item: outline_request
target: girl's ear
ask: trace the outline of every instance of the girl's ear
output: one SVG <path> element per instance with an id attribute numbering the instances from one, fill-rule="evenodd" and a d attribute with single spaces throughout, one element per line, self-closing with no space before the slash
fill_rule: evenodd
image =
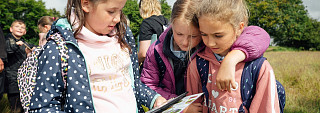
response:
<path id="1" fill-rule="evenodd" d="M 51 29 L 51 25 L 44 25 L 44 28 L 47 32 Z"/>
<path id="2" fill-rule="evenodd" d="M 90 4 L 89 0 L 81 0 L 81 2 L 82 10 L 87 13 L 90 11 L 90 6 L 89 2 Z"/>
<path id="3" fill-rule="evenodd" d="M 237 37 L 240 36 L 244 28 L 244 22 L 240 22 L 237 32 Z"/>

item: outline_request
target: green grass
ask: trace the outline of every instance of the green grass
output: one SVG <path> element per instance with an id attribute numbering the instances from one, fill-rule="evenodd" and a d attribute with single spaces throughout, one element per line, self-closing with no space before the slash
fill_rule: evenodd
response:
<path id="1" fill-rule="evenodd" d="M 7 96 L 8 95 L 4 94 L 2 99 L 0 101 L 0 113 L 10 113 L 10 106 L 8 101 Z"/>
<path id="2" fill-rule="evenodd" d="M 316 52 L 302 51 L 298 52 L 292 51 L 287 51 L 283 52 L 267 52 L 263 55 L 268 59 L 274 70 L 277 80 L 281 82 L 285 88 L 286 92 L 286 100 L 285 113 L 320 113 L 320 56 L 320 52 Z"/>

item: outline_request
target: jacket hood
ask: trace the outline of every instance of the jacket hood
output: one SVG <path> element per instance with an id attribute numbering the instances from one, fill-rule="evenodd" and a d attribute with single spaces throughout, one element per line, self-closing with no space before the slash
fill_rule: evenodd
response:
<path id="1" fill-rule="evenodd" d="M 74 36 L 75 35 L 67 35 L 69 34 L 73 34 L 72 28 L 71 25 L 66 18 L 62 18 L 60 19 L 59 19 L 53 23 L 50 30 L 47 35 L 47 39 L 50 35 L 53 35 L 55 33 L 60 33 L 60 35 L 66 40 L 64 41 L 69 41 L 75 44 L 77 44 L 76 40 Z"/>

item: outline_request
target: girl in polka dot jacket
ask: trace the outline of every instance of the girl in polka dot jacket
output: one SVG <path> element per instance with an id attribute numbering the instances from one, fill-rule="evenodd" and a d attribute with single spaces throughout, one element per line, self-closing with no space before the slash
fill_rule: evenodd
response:
<path id="1" fill-rule="evenodd" d="M 66 83 L 66 89 L 64 89 L 64 82 L 61 75 L 61 62 L 58 47 L 53 40 L 49 40 L 44 46 L 44 51 L 39 56 L 39 64 L 35 90 L 31 99 L 30 112 L 80 112 L 91 113 L 95 112 L 120 113 L 128 113 L 143 112 L 142 104 L 150 109 L 159 105 L 167 100 L 145 85 L 140 80 L 137 57 L 134 39 L 132 34 L 124 36 L 126 31 L 132 33 L 126 26 L 126 20 L 124 15 L 121 11 L 127 0 L 68 0 L 67 9 L 67 19 L 60 19 L 53 24 L 49 32 L 51 36 L 57 36 L 61 35 L 65 40 L 68 51 L 68 67 Z M 65 90 L 66 94 L 62 95 Z M 61 109 L 63 104 L 63 110 Z"/>

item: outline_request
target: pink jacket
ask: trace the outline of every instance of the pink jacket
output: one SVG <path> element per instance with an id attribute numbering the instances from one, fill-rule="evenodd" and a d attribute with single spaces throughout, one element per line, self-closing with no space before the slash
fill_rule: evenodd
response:
<path id="1" fill-rule="evenodd" d="M 208 113 L 208 107 L 211 113 L 222 112 L 232 112 L 237 113 L 242 102 L 240 90 L 240 84 L 243 68 L 245 64 L 243 62 L 236 65 L 236 69 L 235 78 L 236 84 L 238 84 L 237 88 L 232 89 L 231 93 L 224 91 L 219 90 L 217 86 L 215 85 L 216 81 L 217 72 L 219 71 L 220 65 L 213 53 L 208 47 L 205 50 L 196 54 L 200 57 L 210 62 L 209 63 L 209 68 L 208 81 L 206 86 L 208 90 L 209 94 L 209 103 L 205 103 L 204 98 L 196 100 L 197 103 L 202 103 L 203 107 L 204 113 Z M 272 68 L 267 60 L 265 60 L 260 70 L 259 76 L 257 80 L 256 89 L 256 93 L 253 99 L 250 107 L 249 112 L 254 113 L 278 113 L 280 112 L 278 96 L 277 92 L 275 76 Z M 187 70 L 187 86 L 188 95 L 200 93 L 202 92 L 202 87 L 200 81 L 200 77 L 198 72 L 196 63 L 196 59 L 193 59 L 190 64 Z"/>
<path id="2" fill-rule="evenodd" d="M 160 43 L 156 44 L 156 43 L 151 44 L 146 54 L 146 58 L 144 62 L 144 67 L 141 73 L 141 81 L 154 90 L 158 93 L 162 95 L 164 98 L 169 99 L 177 96 L 175 92 L 175 78 L 173 70 L 168 58 L 163 52 L 164 39 L 167 37 L 171 37 L 172 34 L 168 34 L 168 31 L 172 29 L 169 27 L 160 35 L 159 39 Z M 246 54 L 246 58 L 245 61 L 250 61 L 254 59 L 259 58 L 266 50 L 269 46 L 270 41 L 270 37 L 267 32 L 263 29 L 257 26 L 249 26 L 244 29 L 244 30 L 242 34 L 237 39 L 233 45 L 231 49 L 235 50 L 241 50 Z M 162 83 L 165 87 L 163 88 L 158 86 L 159 84 L 159 77 L 160 73 L 159 71 L 159 67 L 156 61 L 154 55 L 156 51 L 160 56 L 163 62 L 166 69 L 163 80 L 161 81 Z M 185 78 L 180 78 L 182 79 L 186 79 L 186 75 Z M 200 44 L 204 45 L 203 44 L 202 41 Z"/>

